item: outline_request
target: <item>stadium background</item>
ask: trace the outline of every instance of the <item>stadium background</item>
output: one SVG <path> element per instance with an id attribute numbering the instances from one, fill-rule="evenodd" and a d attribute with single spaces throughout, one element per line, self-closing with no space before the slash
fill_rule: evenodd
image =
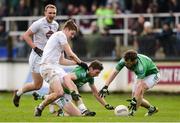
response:
<path id="1" fill-rule="evenodd" d="M 180 14 L 180 0 L 47 0 L 0 0 L 0 103 L 0 121 L 5 122 L 9 121 L 24 122 L 38 121 L 42 122 L 90 122 L 88 121 L 97 122 L 147 122 L 175 122 L 180 121 L 179 105 L 180 79 L 180 28 L 179 24 Z M 103 86 L 104 82 L 117 62 L 122 56 L 124 51 L 131 48 L 135 49 L 140 53 L 146 54 L 153 59 L 158 66 L 162 77 L 160 83 L 147 94 L 147 98 L 159 107 L 160 111 L 158 114 L 150 118 L 142 117 L 146 111 L 141 108 L 135 117 L 127 118 L 115 117 L 113 113 L 104 109 L 99 103 L 95 104 L 94 97 L 89 93 L 82 93 L 83 99 L 88 108 L 89 108 L 97 112 L 97 116 L 92 118 L 88 117 L 84 118 L 80 117 L 74 117 L 68 118 L 64 117 L 58 118 L 48 113 L 50 112 L 46 109 L 42 117 L 37 119 L 33 117 L 33 108 L 39 103 L 32 100 L 31 95 L 26 95 L 22 98 L 20 108 L 15 108 L 12 104 L 12 91 L 20 87 L 26 82 L 31 82 L 31 76 L 29 72 L 28 60 L 29 54 L 31 50 L 27 44 L 22 40 L 21 36 L 32 22 L 43 16 L 43 8 L 47 3 L 56 4 L 58 11 L 56 20 L 61 24 L 69 18 L 73 18 L 79 26 L 80 30 L 79 34 L 75 37 L 71 43 L 74 52 L 82 59 L 88 63 L 95 59 L 101 60 L 105 68 L 100 75 L 100 76 L 95 79 L 95 83 L 99 89 Z M 130 98 L 131 85 L 134 80 L 134 75 L 125 69 L 124 68 L 109 88 L 110 92 L 123 92 L 121 93 L 113 93 L 106 97 L 106 100 L 111 104 L 115 106 L 121 104 L 128 105 L 126 99 Z M 143 25 L 146 20 L 154 27 L 148 33 L 143 29 Z M 41 90 L 41 93 L 46 93 L 47 89 L 45 84 Z M 82 88 L 82 91 L 90 91 L 87 85 Z M 69 67 L 63 67 L 68 72 L 75 66 Z"/>
<path id="2" fill-rule="evenodd" d="M 62 0 L 49 0 L 45 1 L 41 0 L 37 1 L 33 0 L 15 0 L 11 1 L 2 0 L 0 3 L 1 8 L 0 19 L 1 34 L 0 37 L 0 65 L 1 71 L 0 84 L 1 82 L 0 90 L 4 91 L 5 90 L 12 91 L 22 86 L 25 82 L 29 82 L 31 78 L 28 67 L 28 58 L 31 50 L 23 40 L 21 37 L 22 34 L 33 21 L 43 16 L 43 7 L 49 3 L 57 5 L 57 15 L 56 20 L 61 24 L 69 18 L 73 18 L 79 26 L 80 30 L 78 35 L 73 40 L 71 43 L 73 50 L 80 58 L 89 63 L 92 60 L 97 59 L 103 62 L 105 68 L 101 74 L 100 77 L 96 78 L 98 87 L 100 88 L 114 66 L 116 62 L 120 59 L 124 51 L 131 48 L 135 49 L 141 53 L 145 54 L 152 58 L 157 63 L 162 75 L 162 78 L 160 83 L 155 90 L 171 92 L 178 92 L 180 91 L 177 85 L 180 85 L 180 61 L 179 63 L 180 55 L 180 27 L 179 23 L 180 13 L 180 4 L 178 0 L 160 0 L 162 1 L 154 0 L 149 0 L 145 2 L 144 0 L 85 0 L 87 1 L 79 0 L 72 0 L 68 1 Z M 126 70 L 124 70 L 118 79 L 114 82 L 114 87 L 110 87 L 110 90 L 115 91 L 129 91 L 131 87 L 131 83 L 133 79 L 133 75 Z M 151 24 L 153 29 L 148 32 L 143 28 L 143 24 L 147 21 Z M 89 88 L 84 87 L 83 91 L 89 91 Z M 120 87 L 116 88 L 119 82 Z M 165 29 L 165 24 L 169 29 Z"/>

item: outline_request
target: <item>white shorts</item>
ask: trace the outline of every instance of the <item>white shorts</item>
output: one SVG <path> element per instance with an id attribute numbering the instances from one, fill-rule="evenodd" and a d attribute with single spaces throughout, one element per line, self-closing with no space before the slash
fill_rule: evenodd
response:
<path id="1" fill-rule="evenodd" d="M 153 74 L 148 76 L 143 79 L 143 80 L 146 84 L 148 86 L 148 90 L 149 89 L 153 87 L 159 82 L 160 78 L 160 74 L 158 72 L 157 74 Z M 137 84 L 139 83 L 135 82 L 134 83 L 132 88 L 132 92 L 136 92 L 135 91 L 137 87 Z"/>
<path id="2" fill-rule="evenodd" d="M 40 64 L 39 64 L 41 60 L 41 57 L 37 55 L 39 54 L 37 54 L 33 51 L 32 50 L 29 58 L 30 71 L 36 73 L 40 73 Z"/>
<path id="3" fill-rule="evenodd" d="M 63 97 L 61 97 L 55 101 L 56 106 L 57 104 L 62 110 L 63 108 L 66 104 L 67 104 L 72 101 L 72 98 L 70 94 L 64 94 Z"/>
<path id="4" fill-rule="evenodd" d="M 65 70 L 61 68 L 60 65 L 56 64 L 55 65 L 53 64 L 42 64 L 44 65 L 40 65 L 40 73 L 43 78 L 46 82 L 50 84 L 51 80 L 55 78 L 55 77 L 59 77 L 58 78 L 62 84 L 63 82 L 63 77 L 67 75 L 68 74 L 64 71 Z"/>

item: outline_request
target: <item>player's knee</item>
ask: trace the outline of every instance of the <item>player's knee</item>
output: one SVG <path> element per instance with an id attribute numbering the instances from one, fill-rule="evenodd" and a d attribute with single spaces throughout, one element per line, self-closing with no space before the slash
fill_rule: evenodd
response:
<path id="1" fill-rule="evenodd" d="M 64 92 L 63 91 L 59 91 L 55 94 L 57 94 L 57 98 L 61 98 L 59 97 L 63 96 Z"/>

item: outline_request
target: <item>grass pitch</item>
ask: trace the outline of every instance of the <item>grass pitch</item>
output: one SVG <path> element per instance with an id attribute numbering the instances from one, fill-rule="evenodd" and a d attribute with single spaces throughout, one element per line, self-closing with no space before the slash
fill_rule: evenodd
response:
<path id="1" fill-rule="evenodd" d="M 48 108 L 45 109 L 41 117 L 34 117 L 33 115 L 34 111 L 34 107 L 38 105 L 41 101 L 34 101 L 31 95 L 23 95 L 21 99 L 20 106 L 19 108 L 14 107 L 12 103 L 12 98 L 13 94 L 11 93 L 2 93 L 1 91 L 0 96 L 0 122 L 180 122 L 180 96 L 175 94 L 147 94 L 145 95 L 146 99 L 159 108 L 159 112 L 156 114 L 150 117 L 145 117 L 144 114 L 146 113 L 146 109 L 142 108 L 139 108 L 134 117 L 119 117 L 115 116 L 113 111 L 106 110 L 105 108 L 100 105 L 92 95 L 91 93 L 87 93 L 81 94 L 84 101 L 84 102 L 89 109 L 96 112 L 97 113 L 95 117 L 57 117 L 54 115 L 49 113 L 49 112 Z M 130 98 L 130 94 L 120 94 L 122 93 L 116 94 L 113 93 L 106 97 L 107 102 L 114 106 L 120 105 L 121 104 L 128 105 L 128 102 L 126 102 L 126 99 Z"/>

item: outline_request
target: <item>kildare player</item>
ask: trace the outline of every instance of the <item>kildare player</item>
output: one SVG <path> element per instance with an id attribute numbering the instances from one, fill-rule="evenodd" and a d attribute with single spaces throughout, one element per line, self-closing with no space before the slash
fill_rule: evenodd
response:
<path id="1" fill-rule="evenodd" d="M 45 6 L 45 10 L 44 11 L 45 17 L 42 18 L 34 22 L 33 23 L 29 28 L 23 35 L 23 38 L 32 49 L 29 59 L 30 70 L 32 75 L 33 82 L 31 83 L 27 83 L 21 88 L 16 91 L 14 96 L 13 98 L 13 102 L 16 107 L 19 107 L 19 104 L 20 98 L 24 93 L 29 92 L 35 90 L 39 90 L 42 86 L 43 82 L 43 78 L 41 77 L 39 69 L 40 69 L 40 65 L 39 65 L 43 51 L 47 41 L 52 34 L 58 30 L 59 26 L 57 22 L 54 19 L 56 16 L 57 11 L 56 6 L 52 5 L 53 4 L 49 4 Z"/>
<path id="2" fill-rule="evenodd" d="M 103 65 L 97 60 L 91 62 L 88 68 L 88 70 L 83 68 L 84 67 L 79 66 L 75 68 L 74 68 L 72 72 L 68 73 L 68 75 L 77 87 L 78 89 L 84 85 L 84 84 L 88 83 L 90 87 L 93 94 L 99 103 L 103 105 L 102 106 L 109 110 L 113 110 L 115 108 L 109 104 L 102 98 L 98 95 L 98 91 L 94 83 L 94 77 L 97 77 L 99 74 L 103 69 Z M 90 116 L 95 116 L 96 114 L 96 113 L 89 110 L 88 109 L 85 105 L 82 100 L 82 98 L 79 98 L 79 100 L 75 101 L 75 103 L 83 115 Z M 46 95 L 41 95 L 36 92 L 34 92 L 33 95 L 35 100 L 40 99 L 42 99 L 46 98 Z M 71 101 L 72 101 L 71 94 L 70 96 L 70 91 L 66 88 L 64 89 L 65 93 L 65 98 L 66 98 Z M 61 102 L 59 98 L 58 100 L 55 101 L 55 104 L 59 106 L 61 108 L 61 105 L 58 103 Z M 58 112 L 58 113 L 63 113 L 61 109 Z M 52 108 L 51 111 L 52 113 Z M 61 115 L 63 114 L 59 114 Z"/>

